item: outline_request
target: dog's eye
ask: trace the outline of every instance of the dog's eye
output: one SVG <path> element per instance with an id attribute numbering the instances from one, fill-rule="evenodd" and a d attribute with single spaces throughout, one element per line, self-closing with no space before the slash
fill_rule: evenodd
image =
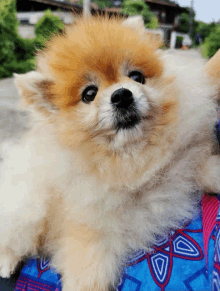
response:
<path id="1" fill-rule="evenodd" d="M 92 86 L 89 86 L 83 91 L 82 96 L 82 101 L 86 103 L 89 103 L 94 100 L 96 95 L 97 95 L 98 89 L 96 86 L 90 85 Z"/>
<path id="2" fill-rule="evenodd" d="M 141 72 L 137 71 L 133 71 L 129 73 L 128 77 L 139 83 L 144 84 L 145 84 L 145 77 Z"/>

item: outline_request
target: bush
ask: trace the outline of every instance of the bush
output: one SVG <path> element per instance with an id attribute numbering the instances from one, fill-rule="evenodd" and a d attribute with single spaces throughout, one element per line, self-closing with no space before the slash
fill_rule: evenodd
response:
<path id="1" fill-rule="evenodd" d="M 177 36 L 176 41 L 176 48 L 181 48 L 182 47 L 183 37 L 181 36 Z"/>
<path id="2" fill-rule="evenodd" d="M 18 24 L 19 24 L 16 17 L 16 5 L 15 0 L 2 0 L 0 4 L 0 60 L 1 66 L 4 66 L 4 63 L 8 63 L 14 59 L 15 50 L 15 46 L 14 42 L 18 36 Z"/>
<path id="3" fill-rule="evenodd" d="M 94 0 L 93 2 L 96 4 L 102 9 L 106 7 L 112 7 L 112 3 L 111 0 Z M 82 3 L 79 5 L 83 5 L 83 0 Z"/>
<path id="4" fill-rule="evenodd" d="M 12 77 L 13 73 L 16 73 L 20 74 L 25 73 L 32 70 L 35 70 L 36 67 L 35 62 L 36 64 L 35 58 L 30 59 L 21 61 L 16 61 L 18 60 L 14 59 L 10 62 L 4 64 L 4 66 L 0 66 L 0 79 L 3 78 L 7 78 Z"/>
<path id="5" fill-rule="evenodd" d="M 198 21 L 198 23 L 197 27 L 196 32 L 199 33 L 202 39 L 203 42 L 210 34 L 215 28 L 216 26 L 216 24 L 214 23 L 209 24 Z"/>
<path id="6" fill-rule="evenodd" d="M 182 13 L 180 16 L 180 31 L 184 33 L 188 33 L 190 28 L 190 17 L 188 13 Z"/>
<path id="7" fill-rule="evenodd" d="M 205 42 L 205 44 L 207 52 L 207 57 L 209 58 L 213 56 L 220 48 L 220 25 L 218 25 L 210 34 L 206 39 Z"/>
<path id="8" fill-rule="evenodd" d="M 201 46 L 201 53 L 204 58 L 208 58 L 208 48 L 206 43 L 203 43 Z"/>
<path id="9" fill-rule="evenodd" d="M 180 16 L 180 18 L 179 31 L 183 33 L 189 33 L 190 29 L 190 8 L 187 8 L 188 12 L 183 12 Z M 195 13 L 196 12 L 192 11 L 192 29 L 190 37 L 193 39 L 195 38 L 196 31 L 198 24 L 197 20 L 196 22 L 195 19 Z"/>
<path id="10" fill-rule="evenodd" d="M 36 46 L 36 42 L 35 39 L 22 38 L 21 36 L 18 36 L 14 43 L 15 47 L 15 53 L 17 61 L 20 61 L 29 59 L 34 57 L 36 51 L 35 46 Z"/>
<path id="11" fill-rule="evenodd" d="M 53 14 L 49 8 L 48 10 L 46 10 L 43 17 L 41 17 L 35 26 L 36 44 L 38 48 L 40 48 L 44 47 L 47 41 L 52 37 L 58 33 L 64 33 L 65 31 L 65 27 L 59 16 L 57 16 L 53 15 Z"/>
<path id="12" fill-rule="evenodd" d="M 145 26 L 150 29 L 154 29 L 158 28 L 158 22 L 157 18 L 153 15 L 152 16 L 150 22 Z"/>
<path id="13" fill-rule="evenodd" d="M 15 0 L 1 0 L 0 7 L 0 64 L 1 62 L 0 70 L 0 79 L 4 78 L 11 77 L 14 72 L 19 73 L 25 73 L 31 70 L 35 69 L 35 60 L 34 56 L 35 48 L 35 41 L 31 39 L 23 39 L 18 33 L 18 27 L 19 23 L 16 17 L 16 4 Z"/>
<path id="14" fill-rule="evenodd" d="M 21 37 L 18 33 L 18 27 L 19 23 L 16 17 L 16 4 L 15 0 L 1 0 L 0 7 L 0 64 L 1 62 L 0 71 L 0 79 L 10 77 L 15 73 L 25 73 L 31 70 L 35 70 L 35 55 L 38 49 L 42 49 L 45 45 L 46 41 L 51 38 L 54 34 L 64 31 L 64 25 L 59 17 L 53 15 L 51 11 L 47 10 L 42 18 L 38 22 L 36 25 L 35 30 L 36 37 L 33 39 L 26 39 Z"/>
<path id="15" fill-rule="evenodd" d="M 147 24 L 146 27 L 151 28 L 156 28 L 158 27 L 158 23 L 157 19 L 154 15 L 150 10 L 148 6 L 144 1 L 145 0 L 135 0 L 137 1 L 131 0 L 124 0 L 123 5 L 121 12 L 128 15 L 141 15 L 143 18 L 146 24 Z"/>

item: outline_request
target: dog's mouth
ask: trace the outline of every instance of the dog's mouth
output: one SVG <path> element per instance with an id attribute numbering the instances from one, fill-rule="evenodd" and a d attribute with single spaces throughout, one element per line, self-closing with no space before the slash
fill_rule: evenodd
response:
<path id="1" fill-rule="evenodd" d="M 126 109 L 117 110 L 115 119 L 114 124 L 115 129 L 118 133 L 119 130 L 126 130 L 131 129 L 138 125 L 141 121 L 141 116 L 137 109 L 133 107 L 134 108 L 128 109 L 130 110 Z"/>
<path id="2" fill-rule="evenodd" d="M 149 115 L 143 115 L 143 114 L 140 109 L 140 103 L 138 107 L 137 101 L 132 92 L 127 88 L 122 87 L 122 88 L 116 90 L 111 96 L 111 102 L 113 109 L 113 115 L 114 117 L 113 126 L 117 133 L 120 131 L 125 130 L 130 130 L 137 127 L 142 121 L 150 119 L 152 117 Z"/>
<path id="3" fill-rule="evenodd" d="M 143 116 L 136 108 L 132 108 L 131 110 L 121 110 L 118 112 L 117 112 L 114 123 L 114 127 L 117 133 L 120 130 L 129 130 L 136 127 L 138 125 L 143 121 L 147 121 L 152 119 L 153 117 L 151 114 Z"/>

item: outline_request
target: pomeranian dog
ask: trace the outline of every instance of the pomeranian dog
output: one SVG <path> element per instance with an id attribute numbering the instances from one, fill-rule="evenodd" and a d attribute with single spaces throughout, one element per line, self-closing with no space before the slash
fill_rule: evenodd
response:
<path id="1" fill-rule="evenodd" d="M 22 258 L 43 253 L 52 257 L 52 264 L 62 276 L 64 291 L 106 291 L 116 284 L 127 256 L 134 250 L 143 249 L 150 251 L 158 235 L 167 235 L 170 230 L 180 227 L 198 213 L 201 196 L 204 191 L 220 192 L 220 157 L 213 151 L 216 142 L 213 132 L 214 125 L 218 118 L 218 106 L 220 82 L 220 57 L 211 61 L 204 70 L 191 66 L 178 65 L 178 58 L 158 51 L 158 43 L 146 31 L 142 20 L 139 16 L 126 19 L 94 17 L 87 19 L 80 19 L 62 35 L 54 37 L 43 51 L 39 52 L 37 58 L 37 70 L 23 75 L 16 75 L 16 83 L 24 105 L 28 105 L 33 115 L 33 127 L 20 142 L 9 142 L 2 145 L 3 162 L 1 168 L 0 191 L 1 195 L 0 214 L 0 276 L 8 277 Z"/>

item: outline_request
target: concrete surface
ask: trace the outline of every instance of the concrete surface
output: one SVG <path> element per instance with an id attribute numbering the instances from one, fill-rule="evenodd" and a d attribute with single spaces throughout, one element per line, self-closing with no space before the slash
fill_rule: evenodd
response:
<path id="1" fill-rule="evenodd" d="M 14 138 L 14 137 L 18 138 L 30 127 L 28 126 L 29 120 L 28 113 L 24 111 L 18 111 L 19 97 L 17 90 L 14 84 L 14 78 L 9 78 L 0 81 L 0 142 L 10 138 Z"/>

